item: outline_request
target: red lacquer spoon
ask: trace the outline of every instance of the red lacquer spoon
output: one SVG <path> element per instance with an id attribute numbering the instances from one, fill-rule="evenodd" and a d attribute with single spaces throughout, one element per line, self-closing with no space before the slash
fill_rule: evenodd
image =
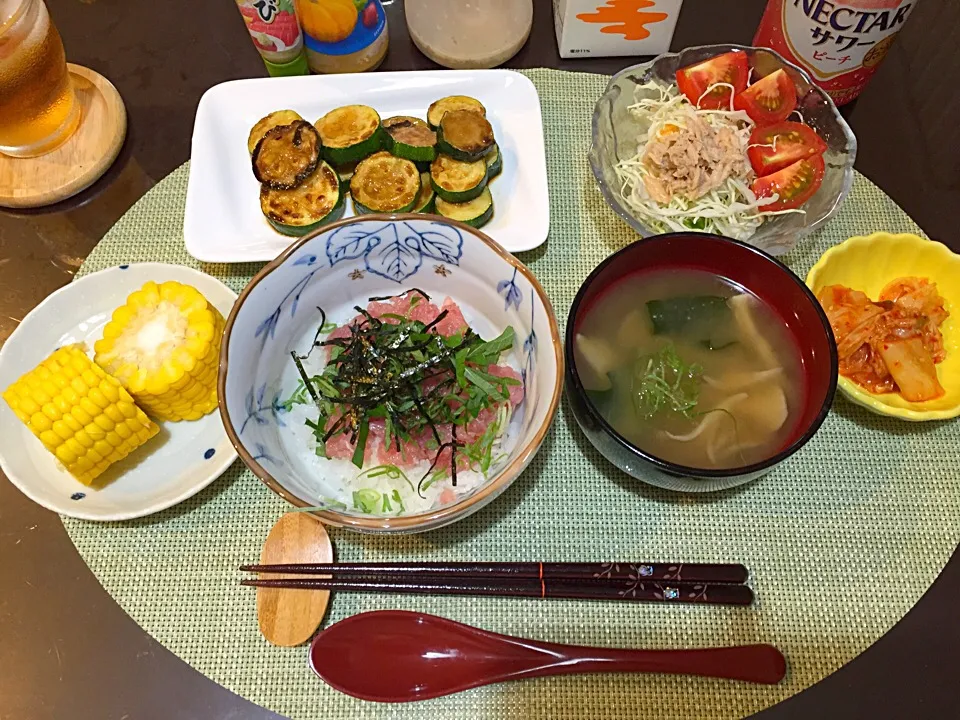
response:
<path id="1" fill-rule="evenodd" d="M 786 673 L 785 657 L 774 646 L 761 645 L 689 650 L 634 650 L 584 647 L 547 643 L 496 634 L 428 614 L 402 611 L 379 611 L 358 614 L 343 620 L 318 634 L 311 645 L 310 662 L 316 673 L 334 689 L 365 700 L 385 702 L 407 702 L 433 698 L 489 684 L 518 679 L 556 675 L 607 672 L 632 672 L 683 674 L 732 679 L 775 685 Z"/>

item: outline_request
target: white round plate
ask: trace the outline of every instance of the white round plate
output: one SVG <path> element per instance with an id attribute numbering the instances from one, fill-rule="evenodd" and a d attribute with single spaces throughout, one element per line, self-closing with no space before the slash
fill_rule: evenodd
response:
<path id="1" fill-rule="evenodd" d="M 196 494 L 221 475 L 238 456 L 223 427 L 219 412 L 214 411 L 196 422 L 160 422 L 160 433 L 124 460 L 110 467 L 102 477 L 100 489 L 88 487 L 75 480 L 27 429 L 4 401 L 0 401 L 0 467 L 13 484 L 36 503 L 61 514 L 87 520 L 116 521 L 145 516 L 166 509 Z M 0 349 L 0 392 L 60 346 L 73 343 L 84 343 L 89 353 L 115 309 L 123 304 L 129 294 L 151 280 L 158 282 L 173 280 L 194 286 L 226 317 L 238 296 L 220 281 L 190 268 L 158 262 L 116 266 L 84 277 L 56 291 L 30 312 Z"/>

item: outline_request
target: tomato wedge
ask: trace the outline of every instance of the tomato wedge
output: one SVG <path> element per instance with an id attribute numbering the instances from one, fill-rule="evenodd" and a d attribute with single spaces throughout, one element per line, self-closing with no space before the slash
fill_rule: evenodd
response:
<path id="1" fill-rule="evenodd" d="M 825 167 L 821 154 L 798 161 L 773 174 L 755 179 L 752 186 L 752 190 L 758 198 L 779 194 L 778 201 L 760 208 L 762 212 L 792 209 L 800 206 L 813 196 L 822 183 Z"/>
<path id="2" fill-rule="evenodd" d="M 797 95 L 794 83 L 783 69 L 778 70 L 756 81 L 742 92 L 735 96 L 734 101 L 735 108 L 746 112 L 755 123 L 762 126 L 784 121 L 795 110 L 797 103 Z"/>
<path id="3" fill-rule="evenodd" d="M 803 123 L 786 121 L 765 127 L 756 127 L 750 136 L 747 153 L 754 172 L 761 177 L 777 172 L 800 160 L 823 154 L 827 148 L 826 144 L 813 129 Z"/>
<path id="4" fill-rule="evenodd" d="M 713 109 L 730 108 L 731 90 L 726 86 L 719 86 L 707 92 L 711 85 L 718 83 L 726 83 L 733 86 L 734 94 L 741 93 L 746 87 L 749 72 L 746 53 L 740 51 L 732 51 L 717 56 L 692 66 L 679 69 L 676 73 L 676 79 L 679 88 L 690 102 L 702 109 Z"/>

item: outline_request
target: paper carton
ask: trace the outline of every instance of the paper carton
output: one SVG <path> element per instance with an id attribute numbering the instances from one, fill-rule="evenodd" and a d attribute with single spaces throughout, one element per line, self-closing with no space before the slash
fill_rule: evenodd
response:
<path id="1" fill-rule="evenodd" d="M 654 55 L 668 51 L 683 0 L 579 0 L 553 0 L 554 16 L 560 56 L 564 58 L 611 56 Z"/>

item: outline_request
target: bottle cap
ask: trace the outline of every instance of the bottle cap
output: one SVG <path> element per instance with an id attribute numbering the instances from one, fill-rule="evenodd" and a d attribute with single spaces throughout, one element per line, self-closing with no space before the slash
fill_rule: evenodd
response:
<path id="1" fill-rule="evenodd" d="M 272 63 L 264 59 L 264 63 L 270 76 L 275 77 L 306 75 L 310 72 L 305 53 L 301 52 L 294 60 L 287 63 L 281 64 Z"/>

